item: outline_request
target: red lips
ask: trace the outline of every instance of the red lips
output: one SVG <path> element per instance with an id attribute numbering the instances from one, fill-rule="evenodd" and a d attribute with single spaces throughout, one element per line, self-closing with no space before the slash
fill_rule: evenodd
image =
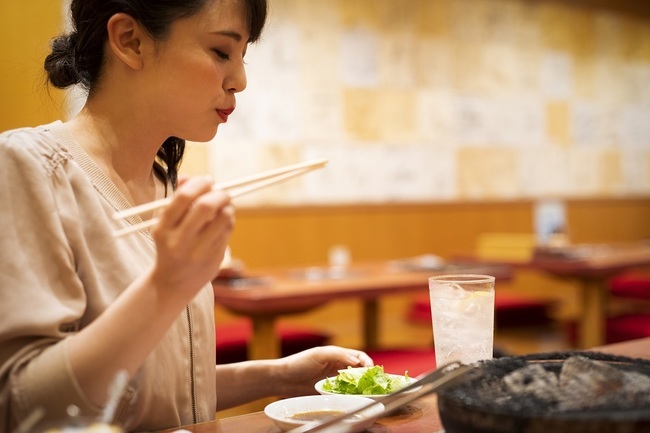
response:
<path id="1" fill-rule="evenodd" d="M 234 111 L 234 107 L 230 108 L 224 109 L 217 109 L 217 113 L 224 123 L 227 122 L 228 118 L 229 115 Z"/>

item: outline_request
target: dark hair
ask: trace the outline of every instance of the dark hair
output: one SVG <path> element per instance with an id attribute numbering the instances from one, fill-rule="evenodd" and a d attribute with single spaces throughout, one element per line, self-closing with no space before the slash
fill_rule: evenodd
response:
<path id="1" fill-rule="evenodd" d="M 104 58 L 104 48 L 107 37 L 107 24 L 110 17 L 117 13 L 127 13 L 138 21 L 154 39 L 164 40 L 173 21 L 198 14 L 208 2 L 218 0 L 72 0 L 70 7 L 72 27 L 71 32 L 54 38 L 51 43 L 51 52 L 45 60 L 44 65 L 50 84 L 61 89 L 78 84 L 85 88 L 90 96 L 95 91 L 101 75 Z M 167 168 L 157 167 L 157 172 L 176 186 L 177 174 L 184 152 L 185 140 L 175 137 L 169 137 L 162 145 L 157 155 Z M 259 39 L 266 20 L 267 8 L 267 0 L 242 0 L 246 11 L 251 43 Z"/>

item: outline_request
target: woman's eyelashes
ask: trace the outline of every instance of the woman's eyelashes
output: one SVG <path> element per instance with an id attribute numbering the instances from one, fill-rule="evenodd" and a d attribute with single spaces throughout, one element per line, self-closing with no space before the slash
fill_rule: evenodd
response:
<path id="1" fill-rule="evenodd" d="M 213 50 L 220 59 L 225 60 L 230 60 L 230 55 L 218 49 L 213 49 Z"/>

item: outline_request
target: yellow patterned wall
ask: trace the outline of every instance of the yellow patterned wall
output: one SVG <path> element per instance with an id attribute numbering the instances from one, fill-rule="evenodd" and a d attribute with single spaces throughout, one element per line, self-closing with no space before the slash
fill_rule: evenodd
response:
<path id="1" fill-rule="evenodd" d="M 209 172 L 221 179 L 231 178 L 303 159 L 326 156 L 332 161 L 326 169 L 243 199 L 242 205 L 277 204 L 379 203 L 558 197 L 615 197 L 650 194 L 650 18 L 603 9 L 573 6 L 575 2 L 513 0 L 271 0 L 270 21 L 262 41 L 248 51 L 249 88 L 238 98 L 238 109 L 211 144 L 191 146 L 184 169 L 192 174 Z M 62 0 L 0 1 L 0 13 L 5 23 L 0 29 L 0 130 L 43 123 L 66 116 L 62 93 L 45 89 L 42 63 L 51 37 L 62 29 Z"/>
<path id="2" fill-rule="evenodd" d="M 227 178 L 311 157 L 327 156 L 331 162 L 325 170 L 248 198 L 246 204 L 339 203 L 531 198 L 544 197 L 609 197 L 650 194 L 650 19 L 603 9 L 576 7 L 564 2 L 512 0 L 271 0 L 270 23 L 262 41 L 248 52 L 249 87 L 239 98 L 238 110 L 206 151 L 215 176 Z"/>

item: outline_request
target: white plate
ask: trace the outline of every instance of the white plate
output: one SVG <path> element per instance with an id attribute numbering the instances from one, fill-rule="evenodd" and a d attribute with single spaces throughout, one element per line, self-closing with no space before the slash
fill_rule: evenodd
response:
<path id="1" fill-rule="evenodd" d="M 301 397 L 289 398 L 276 401 L 267 405 L 264 410 L 266 416 L 273 420 L 276 425 L 281 429 L 286 431 L 314 421 L 312 420 L 304 420 L 293 418 L 297 415 L 309 413 L 328 411 L 328 415 L 334 416 L 351 412 L 373 403 L 373 400 L 359 396 L 343 395 L 313 395 Z M 359 414 L 360 418 L 349 422 L 361 422 L 368 421 L 368 419 L 381 414 L 384 410 L 384 405 L 380 403 L 376 403 Z"/>
<path id="2" fill-rule="evenodd" d="M 389 394 L 373 395 L 351 394 L 341 394 L 328 391 L 324 390 L 323 386 L 327 379 L 324 379 L 319 381 L 315 384 L 315 388 L 318 393 L 322 395 L 332 395 L 334 396 L 339 395 L 343 395 L 358 396 L 372 399 L 376 401 L 380 400 Z M 411 384 L 417 380 L 409 377 L 408 381 L 407 386 Z M 408 393 L 415 392 L 421 388 L 417 387 L 407 392 Z M 403 377 L 403 375 L 388 374 L 389 376 L 398 377 Z M 331 378 L 332 380 L 335 378 Z"/>

